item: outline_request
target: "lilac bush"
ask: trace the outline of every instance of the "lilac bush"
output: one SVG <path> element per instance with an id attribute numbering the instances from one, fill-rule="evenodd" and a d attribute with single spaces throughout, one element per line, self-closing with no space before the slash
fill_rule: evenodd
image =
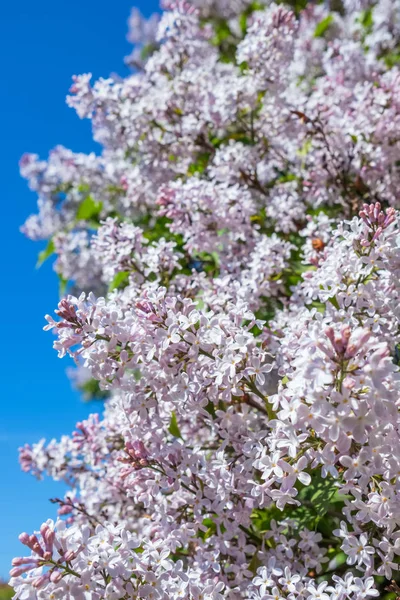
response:
<path id="1" fill-rule="evenodd" d="M 38 262 L 54 256 L 63 299 L 44 329 L 53 331 L 59 357 L 70 355 L 76 361 L 75 383 L 88 395 L 106 395 L 105 412 L 78 423 L 72 435 L 20 449 L 21 468 L 39 478 L 46 475 L 69 485 L 65 497 L 52 499 L 58 506 L 58 521 L 47 520 L 36 533 L 19 536 L 27 555 L 14 558 L 10 581 L 18 599 L 148 600 L 358 600 L 400 593 L 397 581 L 400 559 L 400 212 L 400 0 L 345 0 L 331 4 L 276 4 L 267 0 L 195 0 L 164 5 L 164 14 L 146 21 L 133 10 L 130 37 L 135 49 L 126 60 L 134 69 L 126 79 L 101 79 L 92 85 L 90 73 L 75 77 L 67 103 L 92 123 L 94 139 L 102 145 L 101 155 L 77 154 L 58 146 L 46 162 L 31 154 L 21 159 L 21 172 L 38 196 L 38 214 L 30 217 L 22 228 L 29 238 L 49 241 Z"/>

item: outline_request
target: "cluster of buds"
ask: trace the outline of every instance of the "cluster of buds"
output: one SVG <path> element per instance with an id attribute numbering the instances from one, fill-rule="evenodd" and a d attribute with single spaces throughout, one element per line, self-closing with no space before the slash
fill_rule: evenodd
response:
<path id="1" fill-rule="evenodd" d="M 30 535 L 26 533 L 22 533 L 19 537 L 19 540 L 26 546 L 46 561 L 51 559 L 53 554 L 53 550 L 55 537 L 55 533 L 53 529 L 52 530 L 46 522 L 41 527 L 40 532 L 42 537 L 43 545 L 39 542 L 39 540 L 35 534 Z"/>
<path id="2" fill-rule="evenodd" d="M 336 357 L 332 355 L 331 351 L 327 349 L 324 345 L 318 345 L 331 359 L 335 360 L 335 358 L 349 360 L 355 357 L 356 355 L 368 341 L 372 333 L 367 329 L 363 328 L 359 328 L 352 332 L 349 326 L 343 325 L 339 333 L 336 333 L 332 327 L 328 327 L 325 332 L 333 348 Z"/>
<path id="3" fill-rule="evenodd" d="M 63 321 L 57 323 L 57 327 L 81 327 L 81 323 L 77 315 L 75 306 L 70 302 L 69 302 L 68 298 L 64 298 L 59 302 L 58 308 L 55 312 Z M 46 317 L 48 321 L 49 319 Z"/>
<path id="4" fill-rule="evenodd" d="M 121 457 L 117 460 L 128 465 L 130 465 L 120 474 L 123 478 L 127 477 L 132 472 L 149 466 L 150 462 L 148 458 L 148 454 L 143 442 L 138 440 L 134 442 L 126 442 L 124 449 L 126 456 Z"/>
<path id="5" fill-rule="evenodd" d="M 135 307 L 137 314 L 143 318 L 155 323 L 161 322 L 162 320 L 157 314 L 156 308 L 152 302 L 148 300 L 144 299 L 136 302 Z"/>
<path id="6" fill-rule="evenodd" d="M 39 475 L 39 473 L 35 467 L 35 462 L 32 448 L 29 444 L 25 444 L 24 446 L 19 448 L 19 460 L 21 468 L 24 472 L 32 472 L 36 475 Z"/>
<path id="7" fill-rule="evenodd" d="M 82 422 L 80 421 L 76 423 L 76 429 L 72 435 L 73 441 L 77 449 L 80 449 L 87 441 L 95 439 L 97 433 L 97 429 L 99 422 L 99 416 L 96 414 L 92 414 L 88 419 Z"/>
<path id="8" fill-rule="evenodd" d="M 185 0 L 163 0 L 161 4 L 163 10 L 178 11 L 184 14 L 190 15 L 198 13 L 198 9 L 190 3 Z"/>
<path id="9" fill-rule="evenodd" d="M 17 577 L 28 571 L 42 566 L 52 560 L 54 547 L 55 535 L 55 531 L 46 522 L 41 526 L 40 531 L 42 538 L 42 542 L 39 541 L 38 537 L 34 534 L 23 533 L 19 536 L 19 540 L 26 546 L 31 549 L 36 556 L 24 557 L 15 557 L 12 562 L 13 567 L 9 574 L 13 577 Z M 43 574 L 35 577 L 32 582 L 33 587 L 38 588 L 42 586 L 44 582 L 50 580 L 55 583 L 61 579 L 62 573 L 57 569 L 53 569 Z"/>
<path id="10" fill-rule="evenodd" d="M 286 8 L 279 6 L 272 16 L 272 26 L 277 29 L 284 27 L 288 28 L 289 31 L 296 28 L 296 21 L 294 13 Z"/>
<path id="11" fill-rule="evenodd" d="M 384 213 L 381 209 L 381 204 L 377 202 L 369 205 L 364 203 L 362 211 L 360 209 L 359 216 L 363 221 L 367 228 L 366 235 L 361 241 L 361 245 L 364 247 L 368 247 L 376 241 L 387 227 L 395 221 L 395 208 L 388 208 Z"/>

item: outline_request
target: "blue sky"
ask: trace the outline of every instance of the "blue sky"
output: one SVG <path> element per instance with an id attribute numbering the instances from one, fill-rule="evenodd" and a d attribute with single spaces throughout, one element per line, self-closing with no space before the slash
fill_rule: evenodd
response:
<path id="1" fill-rule="evenodd" d="M 79 119 L 65 104 L 65 97 L 73 74 L 91 71 L 95 78 L 116 72 L 122 75 L 128 73 L 122 58 L 129 53 L 130 47 L 126 41 L 127 19 L 133 2 L 145 15 L 157 10 L 158 0 L 56 0 L 19 0 L 15 2 L 3 2 L 0 11 L 0 52 L 2 63 L 0 90 L 1 138 L 0 150 L 1 194 L 3 215 L 0 242 L 3 268 L 0 312 L 2 316 L 0 354 L 2 405 L 0 416 L 0 577 L 7 577 L 11 558 L 24 550 L 17 537 L 20 532 L 37 530 L 44 519 L 55 516 L 55 509 L 47 499 L 62 493 L 62 486 L 50 481 L 38 482 L 30 476 L 20 472 L 17 460 L 17 448 L 25 442 L 31 443 L 43 437 L 50 439 L 71 432 L 76 422 L 91 412 L 101 409 L 101 405 L 85 405 L 71 388 L 65 373 L 68 363 L 59 359 L 52 347 L 52 335 L 42 331 L 45 313 L 52 313 L 58 301 L 57 282 L 49 263 L 36 271 L 35 264 L 40 245 L 25 239 L 18 228 L 30 213 L 35 212 L 36 198 L 18 174 L 18 161 L 23 152 L 34 152 L 45 158 L 52 147 L 60 143 L 76 151 L 90 152 L 99 148 L 91 140 L 90 122 Z"/>

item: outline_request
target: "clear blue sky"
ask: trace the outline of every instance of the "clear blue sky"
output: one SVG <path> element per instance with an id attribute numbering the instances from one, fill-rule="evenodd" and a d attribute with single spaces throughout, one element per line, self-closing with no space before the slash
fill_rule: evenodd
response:
<path id="1" fill-rule="evenodd" d="M 90 71 L 95 78 L 116 72 L 124 76 L 127 72 L 122 58 L 130 52 L 130 45 L 126 42 L 127 20 L 133 2 L 147 15 L 157 10 L 158 0 L 20 0 L 12 2 L 5 0 L 0 9 L 0 40 L 1 72 L 0 95 L 1 133 L 0 154 L 2 229 L 0 239 L 3 270 L 0 300 L 2 314 L 0 356 L 2 406 L 0 416 L 0 577 L 7 577 L 11 558 L 24 550 L 17 538 L 19 533 L 39 528 L 42 521 L 55 515 L 55 509 L 47 499 L 62 492 L 62 488 L 51 481 L 38 482 L 30 476 L 20 472 L 17 460 L 17 447 L 26 442 L 31 443 L 43 437 L 50 439 L 71 432 L 76 421 L 102 406 L 85 405 L 71 388 L 65 373 L 68 363 L 59 359 L 52 347 L 52 335 L 42 331 L 45 313 L 51 313 L 57 304 L 57 281 L 49 264 L 35 271 L 36 256 L 41 246 L 23 238 L 18 229 L 26 217 L 35 210 L 36 198 L 19 176 L 18 161 L 23 152 L 34 152 L 45 158 L 52 147 L 60 143 L 76 151 L 98 151 L 98 147 L 91 141 L 90 122 L 81 120 L 65 105 L 65 96 L 70 85 L 72 75 Z"/>

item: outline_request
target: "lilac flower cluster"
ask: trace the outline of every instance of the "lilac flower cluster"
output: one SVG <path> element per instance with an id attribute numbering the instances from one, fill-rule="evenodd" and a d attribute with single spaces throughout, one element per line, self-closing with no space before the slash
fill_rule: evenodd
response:
<path id="1" fill-rule="evenodd" d="M 102 79 L 92 85 L 90 73 L 75 77 L 67 102 L 82 117 L 92 120 L 94 138 L 103 146 L 100 156 L 76 154 L 58 146 L 45 162 L 30 154 L 21 159 L 21 170 L 38 196 L 39 213 L 29 218 L 22 229 L 30 238 L 49 240 L 38 262 L 53 255 L 63 291 L 55 317 L 46 316 L 59 356 L 70 355 L 78 365 L 74 380 L 107 395 L 104 413 L 78 423 L 71 436 L 20 448 L 22 470 L 63 481 L 69 489 L 63 498 L 53 498 L 59 514 L 33 534 L 20 534 L 27 554 L 14 559 L 10 578 L 18 599 L 137 600 L 360 600 L 381 596 L 385 589 L 399 594 L 400 547 L 400 205 L 397 198 L 400 177 L 400 0 L 344 1 L 330 11 L 328 3 L 299 6 L 244 0 L 164 1 L 164 14 L 147 22 L 133 10 L 129 38 L 136 46 L 127 61 L 136 69 L 127 79 Z"/>

